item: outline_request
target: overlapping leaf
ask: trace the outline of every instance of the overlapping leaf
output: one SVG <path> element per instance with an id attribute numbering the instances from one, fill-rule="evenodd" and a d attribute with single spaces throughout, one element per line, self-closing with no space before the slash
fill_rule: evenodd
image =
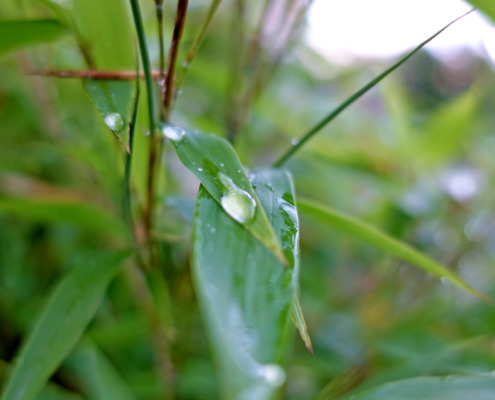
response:
<path id="1" fill-rule="evenodd" d="M 161 128 L 164 133 L 172 142 L 180 159 L 186 167 L 198 177 L 204 187 L 232 218 L 237 220 L 241 225 L 261 242 L 282 262 L 287 263 L 278 239 L 262 207 L 244 169 L 231 145 L 225 140 L 216 136 L 188 130 L 178 127 L 165 125 Z"/>
<path id="2" fill-rule="evenodd" d="M 109 283 L 118 271 L 121 264 L 126 256 L 123 252 L 99 257 L 93 260 L 88 260 L 86 265 L 81 265 L 73 269 L 65 276 L 54 290 L 43 310 L 30 335 L 17 357 L 14 369 L 7 382 L 1 400 L 30 400 L 34 398 L 64 358 L 76 343 L 96 311 Z"/>
<path id="3" fill-rule="evenodd" d="M 298 222 L 291 181 L 287 173 L 279 170 L 267 170 L 252 175 L 252 184 L 281 242 L 288 266 L 284 267 L 265 247 L 240 225 L 226 215 L 218 203 L 205 188 L 201 187 L 198 195 L 194 221 L 193 269 L 195 284 L 212 344 L 214 355 L 218 363 L 224 397 L 228 399 L 253 399 L 262 400 L 274 398 L 285 380 L 285 373 L 283 369 L 291 342 L 289 331 L 291 313 L 298 287 Z"/>

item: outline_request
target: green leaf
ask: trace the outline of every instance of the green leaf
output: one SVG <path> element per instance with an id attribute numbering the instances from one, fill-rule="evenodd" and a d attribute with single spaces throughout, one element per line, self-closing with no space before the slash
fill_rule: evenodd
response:
<path id="1" fill-rule="evenodd" d="M 286 260 L 278 239 L 262 207 L 260 207 L 258 198 L 238 157 L 231 145 L 225 140 L 214 135 L 193 131 L 170 125 L 162 125 L 162 131 L 172 142 L 179 157 L 183 163 L 201 182 L 203 186 L 234 220 L 238 222 L 270 250 L 279 260 L 285 264 Z"/>
<path id="2" fill-rule="evenodd" d="M 473 376 L 422 377 L 409 379 L 389 383 L 363 393 L 345 397 L 345 400 L 454 400 L 489 400 L 495 398 L 495 376 L 491 374 L 482 374 Z"/>
<path id="3" fill-rule="evenodd" d="M 209 192 L 201 185 L 198 195 L 194 220 L 193 273 L 197 293 L 212 344 L 213 353 L 218 363 L 224 398 L 229 399 L 272 399 L 278 392 L 285 379 L 285 374 L 281 366 L 285 364 L 291 345 L 289 331 L 292 303 L 298 288 L 299 255 L 298 250 L 298 222 L 291 180 L 286 172 L 278 170 L 265 170 L 254 175 L 252 182 L 261 203 L 265 209 L 281 242 L 288 264 L 287 268 L 278 262 L 263 245 L 225 213 Z"/>
<path id="4" fill-rule="evenodd" d="M 134 95 L 134 87 L 132 83 L 128 81 L 83 79 L 83 84 L 86 91 L 103 117 L 106 124 L 128 153 L 130 152 L 129 145 L 129 124 Z"/>
<path id="5" fill-rule="evenodd" d="M 0 214 L 5 213 L 34 219 L 39 221 L 48 222 L 67 222 L 83 228 L 93 230 L 96 232 L 102 232 L 123 235 L 127 235 L 127 229 L 120 219 L 114 217 L 104 210 L 90 204 L 82 202 L 54 200 L 47 200 L 28 198 L 0 197 Z"/>
<path id="6" fill-rule="evenodd" d="M 75 0 L 73 0 L 73 14 L 77 30 L 82 38 L 85 46 L 89 49 L 90 57 L 94 67 L 101 69 L 113 70 L 126 69 L 134 69 L 135 63 L 134 58 L 133 35 L 132 26 L 130 22 L 130 17 L 126 1 Z"/>
<path id="7" fill-rule="evenodd" d="M 63 35 L 68 32 L 65 26 L 57 20 L 51 19 L 41 19 L 37 20 L 8 20 L 0 21 L 0 55 L 23 48 L 35 45 L 54 41 Z"/>
<path id="8" fill-rule="evenodd" d="M 491 18 L 494 23 L 495 21 L 495 3 L 491 0 L 468 0 L 469 4 L 470 3 Z"/>
<path id="9" fill-rule="evenodd" d="M 445 279 L 474 296 L 484 300 L 491 304 L 495 304 L 492 299 L 480 293 L 470 286 L 452 271 L 411 247 L 407 244 L 396 239 L 364 222 L 331 209 L 317 204 L 309 200 L 303 200 L 299 199 L 298 204 L 300 211 L 305 213 L 330 226 L 354 237 L 362 240 L 384 251 L 400 258 L 405 261 L 415 265 L 437 277 Z"/>
<path id="10" fill-rule="evenodd" d="M 116 274 L 127 254 L 121 253 L 115 253 L 86 261 L 88 265 L 81 265 L 71 270 L 60 282 L 55 288 L 28 338 L 17 357 L 15 367 L 4 389 L 2 400 L 29 400 L 33 399 L 79 339 L 96 311 L 109 283 Z"/>
<path id="11" fill-rule="evenodd" d="M 85 340 L 83 345 L 78 347 L 73 357 L 79 372 L 78 376 L 83 383 L 89 397 L 94 400 L 131 400 L 135 399 L 134 395 L 116 368 L 99 349 L 88 340 Z"/>

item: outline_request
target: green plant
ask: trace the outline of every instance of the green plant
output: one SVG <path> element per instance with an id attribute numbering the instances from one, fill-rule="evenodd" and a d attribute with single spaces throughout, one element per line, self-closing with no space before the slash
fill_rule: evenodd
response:
<path id="1" fill-rule="evenodd" d="M 457 273 L 359 219 L 334 211 L 317 200 L 325 178 L 314 166 L 310 189 L 298 201 L 292 176 L 305 168 L 285 168 L 296 152 L 341 113 L 452 24 L 440 30 L 344 101 L 299 139 L 269 167 L 265 167 L 263 147 L 273 141 L 268 158 L 273 159 L 281 138 L 257 133 L 271 130 L 262 119 L 250 119 L 251 110 L 262 116 L 255 103 L 275 114 L 278 106 L 263 104 L 262 95 L 301 28 L 306 2 L 285 2 L 279 15 L 273 11 L 274 3 L 267 0 L 256 14 L 255 23 L 249 26 L 251 7 L 241 0 L 225 6 L 217 25 L 213 22 L 221 2 L 213 0 L 206 11 L 188 6 L 188 0 L 178 0 L 173 26 L 167 25 L 164 1 L 154 0 L 158 27 L 158 70 L 153 72 L 139 1 L 129 1 L 132 19 L 126 3 L 74 0 L 71 11 L 50 0 L 38 0 L 19 9 L 13 0 L 3 5 L 6 13 L 40 17 L 0 22 L 0 54 L 65 37 L 64 48 L 51 47 L 9 59 L 5 68 L 16 83 L 25 79 L 15 70 L 19 64 L 25 72 L 61 78 L 35 77 L 11 97 L 30 104 L 7 104 L 4 117 L 12 150 L 19 146 L 22 157 L 2 158 L 4 193 L 0 199 L 2 234 L 5 250 L 1 295 L 2 324 L 11 325 L 4 335 L 6 353 L 15 346 L 17 357 L 6 377 L 1 400 L 48 398 L 274 399 L 283 397 L 289 374 L 297 381 L 308 371 L 289 371 L 296 327 L 307 351 L 299 350 L 301 365 L 312 364 L 305 358 L 314 350 L 300 302 L 299 212 L 414 265 L 492 304 L 492 300 L 469 285 Z M 474 363 L 469 377 L 415 378 L 357 393 L 355 399 L 417 398 L 435 394 L 435 399 L 486 398 L 495 392 L 494 376 L 485 373 L 492 357 Z M 404 367 L 366 380 L 369 360 L 360 353 L 349 365 L 335 360 L 332 373 L 322 373 L 317 399 L 334 399 L 351 391 L 426 373 L 425 359 L 408 356 Z M 456 348 L 487 349 L 483 338 L 460 333 L 457 345 L 421 342 L 438 360 L 455 355 L 480 356 Z M 390 347 L 403 328 L 413 338 L 430 304 L 444 303 L 432 298 L 413 316 L 379 337 Z M 473 101 L 470 91 L 446 113 L 470 121 Z M 370 172 L 383 160 L 378 153 L 369 158 L 348 159 L 341 164 Z M 181 181 L 194 175 L 201 184 L 195 202 L 181 195 Z M 312 246 L 326 236 L 307 233 L 308 259 L 318 257 L 324 246 Z M 60 92 L 59 113 L 44 99 L 35 97 L 51 90 Z M 371 302 L 376 306 L 363 319 L 383 318 L 381 307 L 388 307 L 393 300 Z M 377 371 L 387 371 L 389 347 L 377 357 Z M 197 32 L 185 32 L 188 12 L 199 22 Z M 165 54 L 164 26 L 172 30 L 168 58 Z M 93 112 L 81 95 L 79 80 L 99 114 Z M 482 327 L 493 319 L 491 308 L 478 304 L 485 316 Z M 227 65 L 220 54 L 233 45 L 231 62 Z M 418 159 L 425 154 L 423 144 L 412 140 Z M 222 87 L 227 92 L 228 106 L 218 107 Z M 316 295 L 321 289 L 317 270 L 311 280 Z M 59 281 L 47 299 L 38 304 L 55 279 Z M 266 34 L 269 24 L 280 24 L 277 34 Z M 383 186 L 390 177 L 378 171 L 375 175 Z M 28 131 L 28 147 L 15 135 Z M 334 247 L 348 256 L 354 253 L 344 245 Z M 430 368 L 437 374 L 466 371 Z M 24 345 L 18 350 L 14 344 L 21 331 Z M 286 396 L 302 396 L 294 384 Z M 214 29 L 214 41 L 207 43 L 207 28 Z M 212 383 L 212 364 L 218 375 L 219 386 Z M 440 111 L 430 125 L 444 124 Z M 402 155 L 399 150 L 391 162 L 400 164 Z M 184 34 L 191 43 L 181 53 Z M 369 262 L 368 247 L 358 256 Z M 226 17 L 231 17 L 231 32 L 224 26 Z M 210 56 L 201 60 L 200 44 Z M 227 115 L 223 130 L 219 110 Z M 314 325 L 325 316 L 314 313 Z M 185 79 L 194 60 L 198 65 Z M 26 121 L 15 121 L 22 111 Z M 20 305 L 25 315 L 14 315 Z M 209 96 L 199 105 L 196 97 Z M 220 136 L 202 132 L 211 129 Z M 54 68 L 47 67 L 54 56 Z M 211 343 L 211 354 L 204 348 Z"/>

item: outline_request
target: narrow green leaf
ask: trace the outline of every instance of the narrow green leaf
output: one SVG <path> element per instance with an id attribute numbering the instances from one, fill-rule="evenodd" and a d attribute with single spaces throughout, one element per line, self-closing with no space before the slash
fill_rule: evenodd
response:
<path id="1" fill-rule="evenodd" d="M 298 287 L 299 256 L 298 251 L 298 223 L 290 177 L 285 171 L 267 170 L 254 174 L 252 181 L 261 204 L 266 211 L 281 242 L 288 264 L 287 269 L 275 259 L 265 247 L 240 225 L 227 216 L 218 203 L 202 185 L 198 194 L 194 221 L 193 270 L 195 285 L 212 344 L 213 353 L 219 366 L 219 374 L 225 399 L 253 399 L 262 400 L 275 398 L 285 380 L 285 373 L 282 367 L 286 362 L 291 345 L 289 332 L 292 303 Z"/>
<path id="2" fill-rule="evenodd" d="M 473 376 L 422 377 L 403 380 L 389 383 L 374 389 L 358 394 L 345 397 L 345 400 L 454 400 L 490 400 L 495 398 L 495 376 L 492 374 L 481 374 Z"/>
<path id="3" fill-rule="evenodd" d="M 169 125 L 162 125 L 162 131 L 172 142 L 179 157 L 183 163 L 201 182 L 204 187 L 232 218 L 238 222 L 270 250 L 285 265 L 286 260 L 278 239 L 263 209 L 259 204 L 259 200 L 237 155 L 232 147 L 226 140 L 213 135 Z"/>
<path id="4" fill-rule="evenodd" d="M 26 47 L 54 41 L 68 32 L 65 26 L 55 19 L 40 19 L 38 20 L 8 20 L 0 21 L 0 55 Z"/>
<path id="5" fill-rule="evenodd" d="M 134 88 L 132 83 L 128 81 L 106 80 L 98 80 L 84 79 L 83 84 L 86 91 L 103 117 L 106 124 L 128 153 L 130 152 L 129 143 L 129 126 L 131 110 L 133 104 L 134 94 Z"/>
<path id="6" fill-rule="evenodd" d="M 28 198 L 0 197 L 0 213 L 5 213 L 34 219 L 39 221 L 48 222 L 67 222 L 83 228 L 93 230 L 96 232 L 104 232 L 122 235 L 126 235 L 127 231 L 125 225 L 117 218 L 102 209 L 87 203 L 71 201 L 47 200 Z"/>
<path id="7" fill-rule="evenodd" d="M 420 50 L 427 44 L 456 22 L 474 10 L 472 10 L 452 21 L 420 44 L 394 64 L 375 78 L 366 84 L 342 103 L 335 109 L 326 116 L 306 133 L 301 138 L 298 142 L 287 150 L 274 164 L 274 166 L 279 167 L 283 165 L 298 150 L 310 139 L 351 105 L 366 93 Z"/>
<path id="8" fill-rule="evenodd" d="M 134 395 L 116 368 L 99 349 L 88 340 L 85 340 L 83 344 L 77 348 L 73 357 L 79 373 L 78 375 L 83 383 L 85 390 L 92 400 L 131 400 L 135 399 Z"/>
<path id="9" fill-rule="evenodd" d="M 495 304 L 492 299 L 480 293 L 463 281 L 457 274 L 418 251 L 411 247 L 407 244 L 396 239 L 364 222 L 315 203 L 309 200 L 303 200 L 299 199 L 298 204 L 300 211 L 305 213 L 330 226 L 354 237 L 362 240 L 384 251 L 400 258 L 403 260 L 415 265 L 437 277 L 446 279 L 455 285 L 469 293 L 491 304 Z"/>
<path id="10" fill-rule="evenodd" d="M 89 265 L 81 265 L 71 270 L 55 288 L 28 338 L 17 357 L 15 367 L 4 389 L 2 400 L 30 400 L 34 398 L 71 349 L 77 342 L 96 311 L 110 281 L 116 274 L 126 255 L 122 253 L 115 253 L 86 261 Z"/>

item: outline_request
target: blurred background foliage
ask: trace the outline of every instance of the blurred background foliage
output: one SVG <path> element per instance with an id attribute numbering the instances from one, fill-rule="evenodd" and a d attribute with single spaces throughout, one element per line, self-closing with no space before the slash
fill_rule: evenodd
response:
<path id="1" fill-rule="evenodd" d="M 56 3 L 46 0 L 24 1 L 4 0 L 0 6 L 1 19 L 53 18 L 70 27 L 56 42 L 5 55 L 0 60 L 0 380 L 4 379 L 20 343 L 57 278 L 73 266 L 123 243 L 120 215 L 123 151 L 84 91 L 80 79 L 42 77 L 32 72 L 53 70 L 88 69 L 88 61 L 101 70 L 134 70 L 137 52 L 127 3 L 79 0 Z M 441 261 L 478 290 L 495 297 L 495 223 L 493 171 L 495 167 L 495 83 L 493 65 L 466 49 L 448 63 L 422 51 L 338 118 L 286 165 L 294 176 L 297 195 L 315 200 L 365 220 Z M 332 399 L 349 391 L 407 377 L 485 372 L 494 369 L 494 309 L 461 291 L 371 247 L 301 215 L 301 301 L 315 349 L 312 356 L 297 339 L 291 361 L 285 399 Z M 189 72 L 172 117 L 174 123 L 226 137 L 240 118 L 234 144 L 245 166 L 268 166 L 302 133 L 390 63 L 368 60 L 344 66 L 331 64 L 304 43 L 302 27 L 295 34 L 272 78 L 264 81 L 257 97 L 243 109 L 234 100 L 252 83 L 253 71 L 233 72 L 239 52 L 232 30 L 236 23 L 236 2 L 224 1 Z M 128 268 L 111 285 L 82 342 L 70 353 L 39 399 L 112 398 L 104 392 L 107 381 L 125 381 L 136 399 L 162 399 L 167 393 L 156 354 L 155 326 L 143 315 L 150 300 Z M 191 283 L 189 262 L 192 210 L 198 182 L 179 162 L 170 146 L 165 145 L 159 176 L 159 200 L 155 231 L 162 262 L 160 271 L 169 283 L 169 291 L 156 289 L 171 306 L 157 312 L 167 322 L 177 399 L 217 399 L 218 393 L 212 361 Z M 138 210 L 144 203 L 146 162 L 146 102 L 142 102 L 139 112 L 133 169 L 133 189 Z M 196 0 L 190 4 L 179 61 L 183 58 L 204 16 L 209 2 Z M 141 2 L 153 66 L 158 64 L 158 48 L 153 1 Z M 262 2 L 247 2 L 243 21 L 246 34 L 254 34 Z M 165 2 L 165 38 L 172 36 L 175 3 Z M 271 52 L 267 38 L 262 55 Z"/>

